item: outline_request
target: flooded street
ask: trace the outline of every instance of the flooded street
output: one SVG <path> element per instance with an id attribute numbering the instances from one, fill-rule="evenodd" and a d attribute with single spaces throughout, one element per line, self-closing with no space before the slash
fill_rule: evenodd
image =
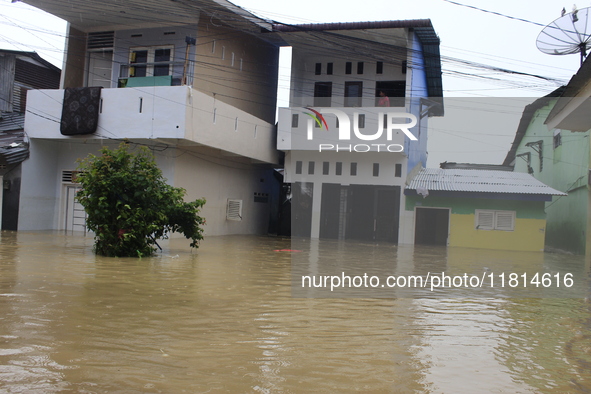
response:
<path id="1" fill-rule="evenodd" d="M 296 253 L 322 256 L 328 250 L 338 252 L 328 240 L 294 253 L 289 239 L 248 236 L 208 237 L 198 250 L 191 252 L 185 239 L 166 242 L 163 253 L 153 258 L 123 259 L 97 257 L 92 252 L 92 238 L 54 233 L 2 233 L 0 248 L 0 393 L 310 393 L 410 393 L 566 393 L 591 393 L 591 303 L 583 297 L 561 298 L 527 298 L 471 296 L 467 290 L 459 297 L 413 298 L 297 298 L 292 295 L 291 257 Z M 440 270 L 482 259 L 486 251 L 388 245 L 378 248 L 420 266 L 434 264 Z M 588 291 L 588 267 L 583 256 L 534 253 L 508 254 L 491 251 L 488 259 L 568 268 Z M 352 262 L 366 259 L 368 245 L 352 246 L 340 251 Z"/>

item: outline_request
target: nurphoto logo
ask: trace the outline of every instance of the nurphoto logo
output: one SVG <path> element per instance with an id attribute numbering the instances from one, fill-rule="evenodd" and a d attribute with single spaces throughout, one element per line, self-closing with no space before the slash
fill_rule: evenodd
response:
<path id="1" fill-rule="evenodd" d="M 359 120 L 360 116 L 359 112 L 354 112 L 352 121 L 349 115 L 340 110 L 329 108 L 322 108 L 318 110 L 308 107 L 305 108 L 311 112 L 303 112 L 310 117 L 307 123 L 307 140 L 314 140 L 314 129 L 326 132 L 329 128 L 324 115 L 329 114 L 335 115 L 338 121 L 338 141 L 374 141 L 382 139 L 385 130 L 387 142 L 393 140 L 394 131 L 400 130 L 412 141 L 417 141 L 417 138 L 408 130 L 417 124 L 417 119 L 415 115 L 404 112 L 381 112 L 377 114 L 377 131 L 372 134 L 366 134 L 362 133 Z M 326 151 L 331 151 L 366 152 L 370 151 L 385 152 L 402 152 L 405 148 L 400 144 L 394 144 L 378 143 L 368 144 L 366 143 L 343 145 L 327 143 L 318 144 L 319 152 Z M 410 122 L 399 123 L 393 122 L 401 119 L 410 120 Z M 313 127 L 315 122 L 318 127 Z M 353 132 L 353 137 L 351 134 L 351 129 Z"/>

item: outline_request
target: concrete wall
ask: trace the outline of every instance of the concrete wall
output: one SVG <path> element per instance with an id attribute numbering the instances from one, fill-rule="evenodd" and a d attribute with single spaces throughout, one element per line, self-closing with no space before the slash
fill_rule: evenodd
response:
<path id="1" fill-rule="evenodd" d="M 377 107 L 376 90 L 376 81 L 407 81 L 407 74 L 402 73 L 402 60 L 406 55 L 401 55 L 401 60 L 396 63 L 383 62 L 383 74 L 376 74 L 376 59 L 360 56 L 356 57 L 342 56 L 325 56 L 318 53 L 322 51 L 309 52 L 294 47 L 292 53 L 292 69 L 290 107 L 314 106 L 314 86 L 316 82 L 332 82 L 332 90 L 331 107 L 344 107 L 345 82 L 363 82 L 363 94 L 361 107 Z M 333 63 L 333 75 L 327 75 L 326 69 L 328 62 Z M 352 74 L 345 74 L 346 62 L 352 62 Z M 357 74 L 357 62 L 364 62 L 363 74 Z M 316 63 L 322 63 L 322 71 L 320 75 L 316 75 L 315 70 Z M 410 86 L 407 82 L 407 97 L 410 97 Z"/>
<path id="2" fill-rule="evenodd" d="M 187 189 L 187 200 L 193 200 L 204 197 L 207 201 L 202 211 L 202 215 L 206 218 L 207 224 L 205 228 L 205 235 L 240 234 L 266 234 L 269 226 L 272 186 L 272 168 L 251 165 L 234 161 L 230 158 L 223 158 L 211 156 L 211 152 L 198 152 L 186 151 L 175 159 L 175 169 L 174 185 Z M 242 200 L 242 221 L 226 220 L 227 199 L 237 199 Z M 255 195 L 267 198 L 267 202 L 255 202 Z"/>
<path id="3" fill-rule="evenodd" d="M 61 76 L 60 88 L 77 87 L 83 86 L 84 80 L 85 63 L 86 43 L 86 33 L 85 33 L 74 28 L 68 23 L 68 28 L 65 45 L 65 53 Z"/>
<path id="4" fill-rule="evenodd" d="M 279 48 L 266 42 L 259 38 L 241 31 L 224 26 L 206 19 L 202 19 L 199 24 L 197 43 L 197 59 L 195 67 L 193 87 L 198 90 L 219 100 L 249 113 L 271 124 L 275 123 L 279 53 Z"/>

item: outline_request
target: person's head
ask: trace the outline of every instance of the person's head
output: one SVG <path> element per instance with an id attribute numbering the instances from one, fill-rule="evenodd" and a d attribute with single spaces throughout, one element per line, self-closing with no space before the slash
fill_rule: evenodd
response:
<path id="1" fill-rule="evenodd" d="M 385 91 L 380 90 L 379 92 L 379 96 L 382 97 L 386 96 L 384 92 Z"/>

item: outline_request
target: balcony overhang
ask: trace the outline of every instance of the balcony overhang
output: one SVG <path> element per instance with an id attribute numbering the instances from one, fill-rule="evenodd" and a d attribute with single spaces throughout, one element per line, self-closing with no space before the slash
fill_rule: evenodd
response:
<path id="1" fill-rule="evenodd" d="M 209 154 L 222 156 L 229 155 L 249 163 L 265 163 L 278 164 L 280 155 L 276 148 L 276 130 L 274 126 L 248 113 L 186 86 L 158 86 L 151 87 L 116 89 L 102 89 L 97 131 L 91 134 L 71 136 L 61 134 L 60 129 L 64 90 L 32 90 L 27 97 L 27 110 L 25 120 L 25 131 L 31 139 L 43 139 L 71 143 L 99 143 L 106 140 L 127 140 L 165 147 L 187 149 L 205 149 Z"/>
<path id="2" fill-rule="evenodd" d="M 123 30 L 139 28 L 161 27 L 196 23 L 201 13 L 205 14 L 221 23 L 230 20 L 233 26 L 253 32 L 258 33 L 263 29 L 272 29 L 270 23 L 225 0 L 174 0 L 163 2 L 149 2 L 137 0 L 128 0 L 124 2 L 117 0 L 90 1 L 84 0 L 70 0 L 66 3 L 52 0 L 23 0 L 23 2 L 43 10 L 65 20 L 78 30 L 85 32 L 92 32 L 110 30 Z"/>

